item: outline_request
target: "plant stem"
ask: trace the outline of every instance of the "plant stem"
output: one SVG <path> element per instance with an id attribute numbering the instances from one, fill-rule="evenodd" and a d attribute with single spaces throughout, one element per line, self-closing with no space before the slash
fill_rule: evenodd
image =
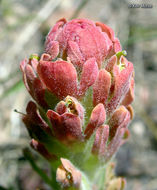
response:
<path id="1" fill-rule="evenodd" d="M 50 187 L 55 187 L 53 186 L 54 184 L 53 183 L 45 173 L 43 170 L 38 167 L 33 158 L 30 151 L 27 149 L 24 150 L 24 155 L 26 159 L 27 159 L 34 170 L 35 171 L 37 172 L 39 176 L 43 179 L 46 184 L 50 185 Z"/>

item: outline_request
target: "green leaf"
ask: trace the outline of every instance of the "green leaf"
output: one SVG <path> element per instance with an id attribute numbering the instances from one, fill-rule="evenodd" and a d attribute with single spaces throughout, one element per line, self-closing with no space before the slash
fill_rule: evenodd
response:
<path id="1" fill-rule="evenodd" d="M 54 110 L 57 104 L 60 100 L 53 94 L 49 91 L 47 89 L 45 92 L 45 98 L 44 96 L 46 103 L 47 101 L 48 106 L 49 104 L 50 109 Z"/>
<path id="2" fill-rule="evenodd" d="M 33 60 L 32 59 L 40 60 L 40 57 L 36 55 L 32 54 L 31 54 L 29 58 L 29 59 Z"/>
<path id="3" fill-rule="evenodd" d="M 9 188 L 10 189 L 6 188 L 5 188 L 0 185 L 0 190 L 12 190 Z"/>
<path id="4" fill-rule="evenodd" d="M 116 53 L 117 58 L 119 58 L 123 55 L 124 56 L 128 55 L 127 54 L 126 50 L 121 51 Z"/>
<path id="5" fill-rule="evenodd" d="M 81 101 L 81 102 L 84 108 L 85 107 L 86 108 L 85 119 L 84 128 L 86 126 L 89 121 L 89 119 L 91 115 L 91 113 L 93 109 L 93 90 L 91 86 L 87 91 L 84 97 Z"/>

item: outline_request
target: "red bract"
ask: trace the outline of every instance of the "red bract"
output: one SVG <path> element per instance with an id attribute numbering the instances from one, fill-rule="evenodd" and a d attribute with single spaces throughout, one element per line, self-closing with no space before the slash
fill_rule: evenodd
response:
<path id="1" fill-rule="evenodd" d="M 81 172 L 75 168 L 69 160 L 61 158 L 61 167 L 60 165 L 57 169 L 56 176 L 56 180 L 60 183 L 62 188 L 64 189 L 65 187 L 65 189 L 72 186 L 73 187 L 75 188 L 73 189 L 79 189 L 81 185 Z"/>
<path id="2" fill-rule="evenodd" d="M 38 111 L 36 104 L 34 102 L 30 101 L 27 106 L 26 110 L 27 114 L 23 116 L 23 121 L 25 124 L 31 137 L 32 137 L 38 140 L 43 141 L 43 138 L 45 138 L 45 135 L 50 135 L 51 137 L 52 133 L 51 130 L 47 123 L 43 120 Z"/>
<path id="3" fill-rule="evenodd" d="M 49 153 L 48 151 L 43 144 L 39 142 L 34 139 L 32 139 L 30 143 L 31 147 L 38 152 L 45 158 L 49 161 L 52 161 L 57 159 L 55 155 Z"/>
<path id="4" fill-rule="evenodd" d="M 111 124 L 110 139 L 111 137 L 110 143 L 109 143 L 105 153 L 104 156 L 106 160 L 110 159 L 113 155 L 123 143 L 125 138 L 126 141 L 125 133 L 127 134 L 128 132 L 127 127 L 129 123 L 131 118 L 130 119 L 130 115 L 129 111 L 125 110 L 125 108 L 122 108 L 121 113 L 122 114 L 118 115 L 120 113 L 116 113 L 114 114 L 118 116 L 114 116 L 118 118 L 116 119 L 115 117 L 115 124 L 113 120 L 113 127 Z M 118 120 L 119 118 L 121 121 L 120 123 Z M 127 112 L 125 113 L 122 112 Z M 113 119 L 112 117 L 111 120 Z"/>
<path id="5" fill-rule="evenodd" d="M 37 103 L 43 107 L 48 107 L 48 105 L 44 98 L 45 96 L 46 87 L 45 86 L 38 77 L 37 75 L 37 71 L 38 59 L 39 59 L 38 55 L 35 54 L 30 56 L 29 60 L 25 59 L 21 62 L 20 66 L 23 73 L 23 80 L 26 87 L 26 88 L 30 94 L 37 102 Z"/>
<path id="6" fill-rule="evenodd" d="M 54 61 L 56 62 L 45 61 L 41 60 L 38 67 L 38 73 L 40 77 L 50 91 L 53 93 L 58 97 L 62 99 L 68 95 L 70 95 L 75 96 L 77 91 L 77 75 L 76 71 L 74 67 L 71 63 L 64 61 Z"/>
<path id="7" fill-rule="evenodd" d="M 75 68 L 71 62 L 63 61 L 64 60 L 52 61 L 48 61 L 47 59 L 48 55 L 47 54 L 43 54 L 37 68 L 39 77 L 48 89 L 59 98 L 62 99 L 69 95 L 72 96 L 77 97 L 81 97 L 86 91 L 89 87 L 93 85 L 96 79 L 98 72 L 98 68 L 94 58 L 89 59 L 83 66 L 83 68 L 82 73 L 80 79 L 80 83 L 78 80 L 78 74 Z M 46 55 L 46 60 L 45 58 Z"/>
<path id="8" fill-rule="evenodd" d="M 121 105 L 123 98 L 125 102 L 128 101 L 127 105 L 129 102 L 132 98 L 128 94 L 127 97 L 127 101 L 125 97 L 129 90 L 129 87 L 133 92 L 133 87 L 132 83 L 131 78 L 133 75 L 133 65 L 132 63 L 127 61 L 127 59 L 122 56 L 118 59 L 116 55 L 109 60 L 109 61 L 106 67 L 106 71 L 105 69 L 100 70 L 99 73 L 98 77 L 93 87 L 93 104 L 96 105 L 99 103 L 103 103 L 106 109 L 107 115 L 111 115 L 117 107 L 120 103 Z"/>
<path id="9" fill-rule="evenodd" d="M 75 141 L 83 141 L 82 128 L 84 116 L 84 110 L 82 106 L 78 103 L 76 99 L 71 97 L 68 97 L 64 100 L 66 101 L 62 101 L 57 105 L 56 110 L 58 112 L 56 112 L 52 110 L 48 110 L 47 115 L 47 116 L 51 122 L 53 131 L 56 138 L 63 142 L 63 143 L 68 144 Z"/>
<path id="10" fill-rule="evenodd" d="M 124 141 L 124 137 L 126 141 L 126 139 L 125 135 L 129 132 L 128 131 L 127 127 L 129 123 L 131 118 L 130 113 L 124 106 L 120 106 L 119 109 L 116 110 L 111 118 L 108 123 L 108 125 L 104 125 L 100 127 L 96 130 L 96 134 L 95 139 L 93 146 L 92 151 L 94 154 L 98 154 L 100 158 L 102 158 L 106 160 L 106 161 L 109 160 L 112 156 L 123 143 Z"/>
<path id="11" fill-rule="evenodd" d="M 129 90 L 126 95 L 122 102 L 122 105 L 128 106 L 129 105 L 133 102 L 134 98 L 134 78 L 132 77 L 129 88 Z"/>
<path id="12" fill-rule="evenodd" d="M 98 104 L 93 110 L 91 114 L 91 116 L 88 124 L 85 130 L 85 134 L 87 139 L 93 134 L 93 132 L 105 122 L 106 116 L 105 108 L 104 108 L 103 104 Z"/>
<path id="13" fill-rule="evenodd" d="M 95 23 L 94 22 L 87 19 L 75 19 L 71 21 L 68 22 L 64 19 L 60 19 L 56 24 L 50 31 L 46 39 L 46 43 L 45 44 L 46 48 L 46 52 L 53 56 L 55 55 L 66 60 L 68 56 L 69 57 L 72 63 L 77 66 L 82 67 L 85 62 L 90 58 L 95 57 L 99 67 L 101 67 L 102 63 L 105 59 L 107 57 L 109 57 L 119 51 L 121 51 L 121 47 L 118 39 L 116 38 L 115 38 L 113 30 L 111 28 L 104 24 L 99 22 Z M 57 48 L 58 52 L 56 50 Z"/>
<path id="14" fill-rule="evenodd" d="M 93 145 L 92 152 L 93 154 L 97 154 L 101 157 L 104 157 L 106 152 L 105 152 L 107 147 L 107 143 L 109 135 L 109 126 L 107 125 L 103 125 L 99 127 L 96 131 L 95 140 Z"/>

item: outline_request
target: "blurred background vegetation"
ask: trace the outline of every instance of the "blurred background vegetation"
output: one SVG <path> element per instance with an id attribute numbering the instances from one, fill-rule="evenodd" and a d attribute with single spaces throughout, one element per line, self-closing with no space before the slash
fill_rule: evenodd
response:
<path id="1" fill-rule="evenodd" d="M 134 106 L 135 114 L 134 119 L 130 126 L 131 136 L 128 142 L 121 148 L 116 157 L 117 166 L 116 171 L 117 175 L 126 176 L 128 184 L 126 190 L 157 190 L 157 1 L 155 0 L 95 0 L 26 0 L 0 0 L 0 94 L 0 186 L 0 190 L 33 190 L 38 188 L 46 190 L 48 189 L 37 175 L 31 168 L 21 152 L 22 148 L 27 147 L 30 140 L 24 127 L 21 121 L 21 116 L 14 112 L 14 108 L 24 113 L 27 102 L 30 98 L 22 82 L 22 75 L 19 70 L 19 64 L 21 60 L 33 53 L 39 53 L 43 52 L 45 36 L 51 27 L 59 19 L 63 17 L 67 19 L 76 18 L 87 18 L 103 22 L 107 24 L 114 29 L 116 35 L 120 40 L 124 49 L 128 52 L 127 58 L 134 63 L 135 71 L 136 85 Z M 127 8 L 130 3 L 149 3 L 153 5 L 152 9 L 132 8 Z M 44 165 L 45 171 L 48 168 Z"/>

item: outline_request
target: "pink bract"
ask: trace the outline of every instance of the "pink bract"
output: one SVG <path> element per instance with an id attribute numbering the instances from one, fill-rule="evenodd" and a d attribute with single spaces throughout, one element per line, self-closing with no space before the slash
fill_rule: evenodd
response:
<path id="1" fill-rule="evenodd" d="M 96 23 L 87 19 L 76 19 L 67 22 L 65 19 L 60 19 L 56 24 L 50 31 L 46 39 L 45 48 L 47 53 L 49 53 L 53 57 L 58 56 L 61 58 L 66 60 L 68 56 L 69 57 L 71 61 L 75 66 L 82 67 L 85 62 L 90 58 L 95 57 L 97 63 L 99 67 L 100 68 L 105 58 L 110 57 L 114 54 L 119 51 L 121 51 L 120 41 L 116 38 L 112 29 L 106 25 L 98 22 Z"/>

